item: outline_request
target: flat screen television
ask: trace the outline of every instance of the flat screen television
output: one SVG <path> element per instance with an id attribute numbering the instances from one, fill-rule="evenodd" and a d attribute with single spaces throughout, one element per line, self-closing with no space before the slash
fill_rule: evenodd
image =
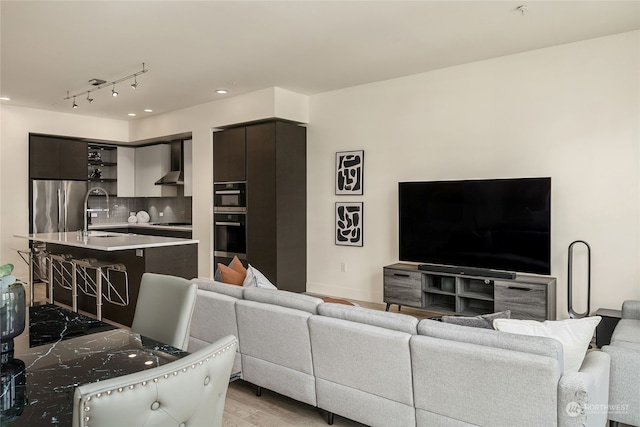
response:
<path id="1" fill-rule="evenodd" d="M 481 269 L 550 275 L 551 177 L 531 178 L 448 181 L 416 182 L 399 182 L 399 260 L 405 261 Z"/>

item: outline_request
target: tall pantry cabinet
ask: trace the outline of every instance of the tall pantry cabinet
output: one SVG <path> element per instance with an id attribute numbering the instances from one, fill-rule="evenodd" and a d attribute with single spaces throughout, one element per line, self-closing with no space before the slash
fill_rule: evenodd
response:
<path id="1" fill-rule="evenodd" d="M 293 123 L 277 120 L 264 122 L 228 129 L 222 133 L 232 132 L 237 145 L 237 137 L 244 132 L 247 193 L 247 262 L 262 272 L 275 285 L 280 289 L 297 292 L 306 292 L 306 128 Z M 214 177 L 217 150 L 214 142 Z"/>

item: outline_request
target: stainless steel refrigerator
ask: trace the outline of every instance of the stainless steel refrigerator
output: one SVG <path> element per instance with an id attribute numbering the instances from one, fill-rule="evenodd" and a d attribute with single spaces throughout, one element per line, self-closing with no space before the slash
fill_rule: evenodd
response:
<path id="1" fill-rule="evenodd" d="M 88 188 L 87 181 L 49 180 L 32 180 L 31 233 L 43 233 L 73 231 L 84 229 L 84 199 Z"/>

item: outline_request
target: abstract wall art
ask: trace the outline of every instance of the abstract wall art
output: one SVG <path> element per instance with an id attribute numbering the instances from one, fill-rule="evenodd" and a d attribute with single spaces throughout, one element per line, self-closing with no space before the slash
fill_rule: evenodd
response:
<path id="1" fill-rule="evenodd" d="M 335 237 L 335 244 L 349 246 L 363 246 L 363 202 L 337 202 L 335 208 L 335 222 L 336 226 Z"/>
<path id="2" fill-rule="evenodd" d="M 336 170 L 335 195 L 363 195 L 363 174 L 364 150 L 357 151 L 336 152 Z"/>

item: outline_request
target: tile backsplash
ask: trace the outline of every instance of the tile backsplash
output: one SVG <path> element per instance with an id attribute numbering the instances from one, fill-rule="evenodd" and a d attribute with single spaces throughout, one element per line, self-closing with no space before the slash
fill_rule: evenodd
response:
<path id="1" fill-rule="evenodd" d="M 97 212 L 97 217 L 91 219 L 91 224 L 126 223 L 130 213 L 136 213 L 140 211 L 146 211 L 150 217 L 150 222 L 191 222 L 192 218 L 192 197 L 140 197 L 136 198 L 122 197 L 109 197 L 109 218 L 105 212 Z M 105 197 L 97 196 L 91 196 L 88 204 L 89 208 L 98 208 L 103 209 L 107 208 L 107 201 Z M 161 212 L 164 216 L 159 216 Z"/>

